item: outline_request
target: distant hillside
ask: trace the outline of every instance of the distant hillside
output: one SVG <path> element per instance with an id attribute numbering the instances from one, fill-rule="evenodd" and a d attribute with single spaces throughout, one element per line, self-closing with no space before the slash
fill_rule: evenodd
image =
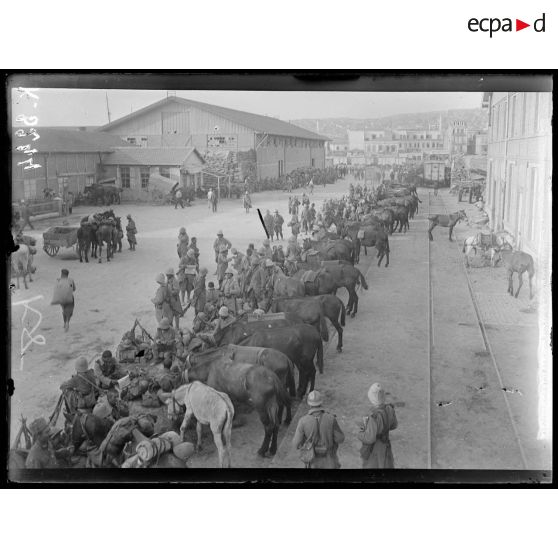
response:
<path id="1" fill-rule="evenodd" d="M 319 125 L 319 133 L 332 138 L 341 138 L 346 137 L 346 131 L 351 130 L 397 128 L 426 128 L 430 125 L 438 125 L 440 114 L 442 118 L 442 126 L 444 130 L 449 123 L 455 120 L 463 120 L 467 122 L 468 127 L 482 129 L 488 126 L 488 118 L 486 112 L 479 108 L 472 109 L 452 109 L 447 111 L 400 114 L 377 118 L 369 119 L 341 118 L 309 119 L 292 120 L 291 123 L 311 131 L 316 132 Z"/>

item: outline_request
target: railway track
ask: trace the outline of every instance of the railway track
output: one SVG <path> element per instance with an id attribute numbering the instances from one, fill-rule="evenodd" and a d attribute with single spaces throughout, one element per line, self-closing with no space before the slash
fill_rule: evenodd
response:
<path id="1" fill-rule="evenodd" d="M 486 330 L 472 286 L 471 277 L 465 265 L 457 242 L 450 243 L 446 241 L 447 230 L 437 227 L 434 233 L 435 240 L 431 242 L 426 234 L 428 273 L 427 289 L 428 295 L 428 363 L 427 392 L 428 405 L 427 428 L 427 468 L 505 468 L 528 469 L 525 452 L 500 369 Z M 444 281 L 455 279 L 456 296 L 460 295 L 467 300 L 448 304 L 458 310 L 451 321 L 446 318 L 453 313 L 447 311 L 448 297 L 442 294 L 454 285 L 444 285 Z M 427 213 L 449 213 L 442 196 L 434 196 L 428 191 Z M 449 332 L 457 332 L 462 325 L 463 335 L 453 339 L 455 347 L 448 350 Z M 496 456 L 493 450 L 501 446 L 503 452 Z M 456 320 L 461 316 L 467 316 L 461 322 Z"/>

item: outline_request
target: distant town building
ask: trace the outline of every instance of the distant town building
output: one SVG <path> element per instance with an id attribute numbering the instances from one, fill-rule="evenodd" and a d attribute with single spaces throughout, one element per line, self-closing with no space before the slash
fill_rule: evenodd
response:
<path id="1" fill-rule="evenodd" d="M 486 209 L 490 217 L 491 227 L 495 230 L 505 229 L 515 237 L 517 248 L 529 252 L 538 262 L 547 261 L 551 248 L 550 232 L 551 228 L 552 131 L 552 94 L 535 92 L 521 93 L 498 93 L 484 93 L 483 106 L 489 110 L 489 124 L 487 140 L 487 168 Z"/>
<path id="2" fill-rule="evenodd" d="M 444 140 L 444 148 L 449 151 L 450 155 L 463 154 L 467 153 L 468 138 L 466 121 L 458 120 L 453 122 L 447 127 Z"/>

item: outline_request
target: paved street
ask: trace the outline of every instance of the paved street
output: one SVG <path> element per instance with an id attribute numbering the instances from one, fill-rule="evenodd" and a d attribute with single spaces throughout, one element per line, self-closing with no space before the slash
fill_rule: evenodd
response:
<path id="1" fill-rule="evenodd" d="M 400 426 L 391 436 L 397 468 L 549 468 L 549 449 L 537 439 L 537 319 L 528 302 L 528 288 L 516 301 L 507 295 L 504 269 L 471 269 L 468 278 L 488 336 L 489 351 L 482 335 L 462 261 L 461 244 L 448 242 L 447 229 L 435 228 L 433 242 L 428 243 L 426 213 L 453 211 L 458 201 L 444 191 L 436 199 L 427 191 L 421 191 L 422 205 L 408 233 L 390 236 L 390 267 L 376 267 L 374 247 L 361 256 L 360 268 L 368 281 L 369 291 L 359 290 L 359 311 L 355 319 L 347 318 L 343 354 L 335 353 L 335 334 L 326 351 L 324 376 L 317 376 L 317 388 L 325 394 L 326 406 L 335 412 L 347 438 L 339 453 L 342 467 L 360 467 L 356 420 L 367 413 L 366 391 L 374 380 L 382 383 L 395 406 Z M 212 244 L 219 227 L 234 246 L 244 251 L 249 242 L 259 243 L 266 237 L 255 211 L 246 216 L 240 200 L 224 200 L 217 214 L 212 214 L 202 199 L 190 208 L 176 210 L 171 206 L 115 206 L 117 216 L 132 213 L 139 231 L 137 252 L 124 251 L 111 262 L 81 264 L 70 250 L 51 259 L 40 249 L 36 262 L 38 270 L 30 289 L 13 292 L 12 304 L 37 296 L 44 297 L 30 304 L 43 315 L 35 335 L 42 334 L 47 342 L 30 346 L 21 361 L 19 355 L 23 327 L 32 328 L 37 318 L 28 313 L 22 325 L 23 306 L 12 306 L 12 374 L 16 389 L 12 402 L 12 418 L 50 415 L 59 395 L 58 385 L 72 373 L 74 360 L 82 354 L 91 359 L 107 347 L 114 350 L 121 337 L 137 317 L 150 332 L 156 328 L 151 298 L 155 292 L 155 273 L 177 264 L 176 238 L 180 225 L 199 240 L 201 263 L 214 273 Z M 233 466 L 301 467 L 301 463 L 289 444 L 297 421 L 308 408 L 302 402 L 289 429 L 282 427 L 279 452 L 273 460 L 254 457 L 264 432 L 254 412 L 247 417 L 245 425 L 233 430 Z M 75 314 L 68 334 L 63 332 L 59 306 L 49 306 L 53 285 L 62 267 L 68 268 L 77 285 Z M 273 192 L 253 195 L 254 208 L 280 210 L 286 218 L 288 194 Z M 319 208 L 323 199 L 347 192 L 349 179 L 316 191 L 312 199 Z M 192 466 L 217 466 L 216 453 L 209 437 L 203 452 L 192 460 Z M 77 207 L 71 225 L 93 209 Z M 463 223 L 454 230 L 460 240 L 470 232 Z M 39 222 L 36 236 L 53 223 Z M 500 384 L 521 392 L 504 393 Z M 346 291 L 338 293 L 346 303 Z M 472 206 L 461 202 L 467 212 Z"/>

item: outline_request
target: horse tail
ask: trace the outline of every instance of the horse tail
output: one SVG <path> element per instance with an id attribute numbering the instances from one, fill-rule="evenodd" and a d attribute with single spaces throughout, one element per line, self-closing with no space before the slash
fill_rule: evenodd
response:
<path id="1" fill-rule="evenodd" d="M 319 324 L 320 328 L 321 337 L 323 341 L 328 342 L 329 340 L 329 334 L 326 321 L 324 316 L 323 313 L 320 313 Z"/>
<path id="2" fill-rule="evenodd" d="M 296 395 L 295 376 L 294 371 L 295 373 L 295 366 L 291 359 L 287 357 L 288 363 L 287 373 L 286 380 L 286 386 L 290 395 L 290 396 L 294 397 Z"/>
<path id="3" fill-rule="evenodd" d="M 224 423 L 221 432 L 221 438 L 223 445 L 227 448 L 229 447 L 234 416 L 234 407 L 229 401 L 225 400 L 227 410 Z"/>
<path id="4" fill-rule="evenodd" d="M 274 387 L 274 395 L 268 402 L 267 409 L 269 418 L 272 423 L 277 426 L 282 422 L 283 407 L 288 410 L 291 406 L 291 397 L 275 373 L 273 373 L 274 381 L 273 379 Z"/>
<path id="5" fill-rule="evenodd" d="M 345 305 L 341 299 L 339 299 L 341 306 L 341 316 L 340 320 L 341 326 L 345 327 L 346 310 Z"/>
<path id="6" fill-rule="evenodd" d="M 357 268 L 355 268 L 358 272 L 360 283 L 365 290 L 368 290 L 368 286 L 364 277 L 364 276 L 361 271 Z"/>
<path id="7" fill-rule="evenodd" d="M 321 375 L 322 373 L 323 375 L 323 344 L 321 339 L 320 339 L 318 344 L 317 357 L 318 367 Z"/>

